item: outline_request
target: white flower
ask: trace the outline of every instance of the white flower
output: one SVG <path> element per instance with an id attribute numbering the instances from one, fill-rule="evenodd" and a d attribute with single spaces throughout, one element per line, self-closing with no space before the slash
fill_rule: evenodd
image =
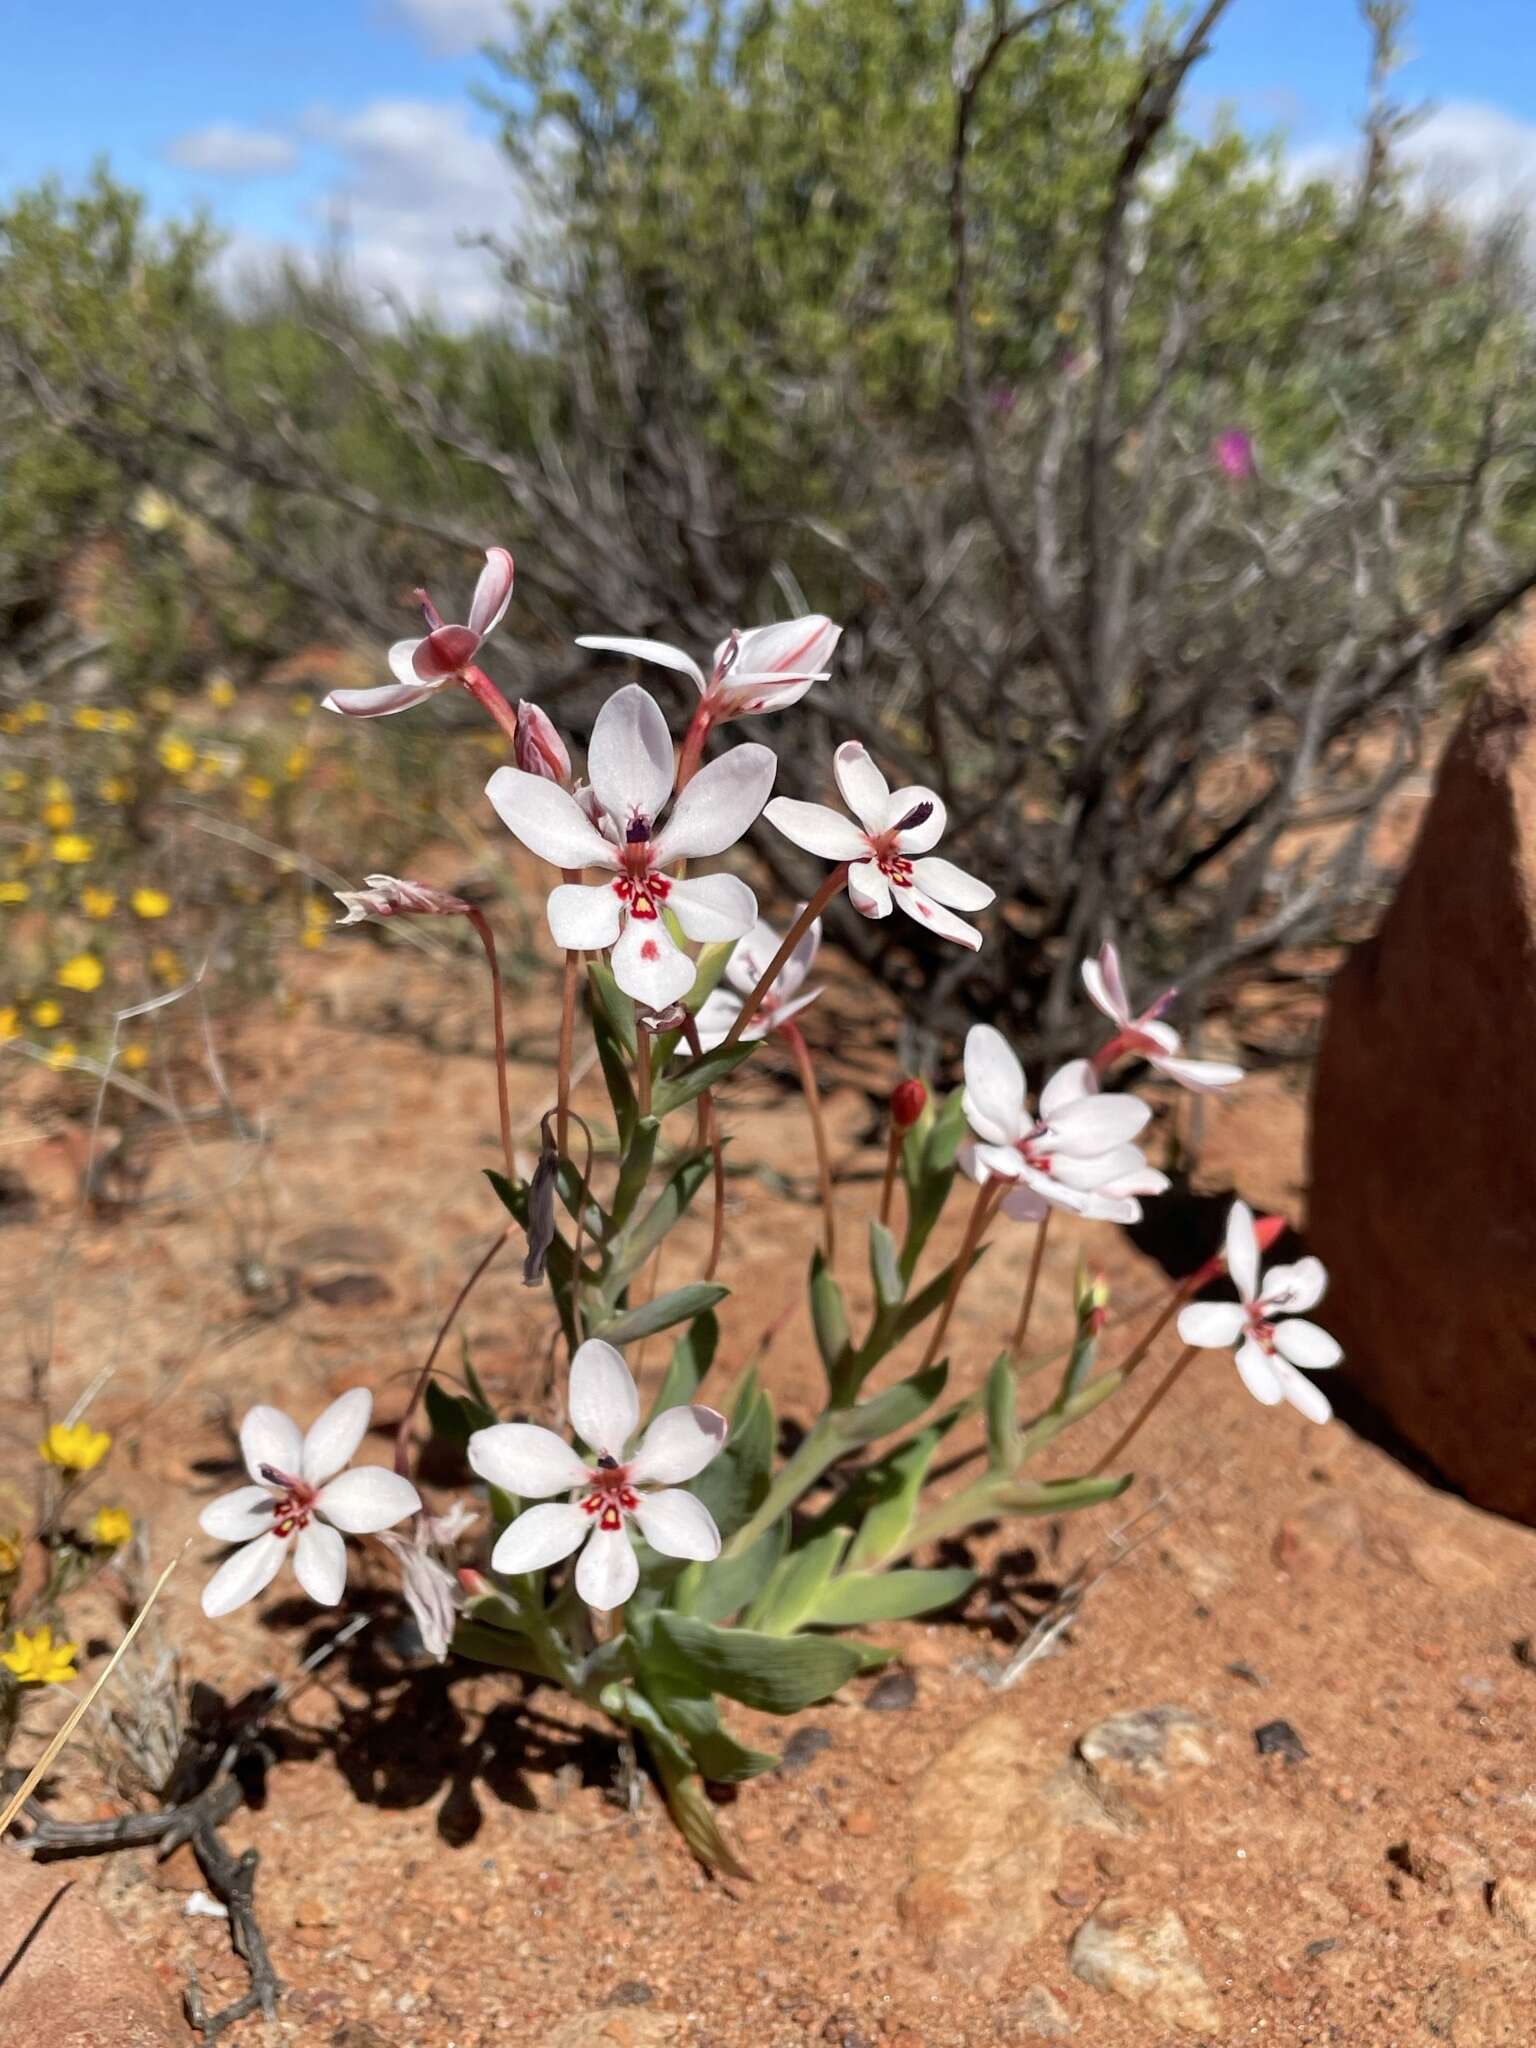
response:
<path id="1" fill-rule="evenodd" d="M 709 678 L 686 652 L 663 642 L 595 635 L 580 636 L 575 644 L 585 648 L 624 654 L 688 675 L 699 690 L 707 721 L 717 725 L 733 718 L 781 710 L 800 700 L 815 682 L 825 680 L 830 672 L 827 666 L 843 630 L 821 615 L 808 615 L 786 623 L 730 633 L 716 648 Z"/>
<path id="2" fill-rule="evenodd" d="M 337 1605 L 345 1590 L 346 1552 L 341 1533 L 368 1534 L 385 1530 L 422 1507 L 414 1484 L 384 1466 L 345 1469 L 364 1438 L 372 1415 L 372 1393 L 359 1387 L 341 1396 L 323 1411 L 305 1435 L 284 1412 L 260 1405 L 247 1412 L 240 1429 L 241 1448 L 252 1483 L 210 1501 L 199 1516 L 200 1528 L 213 1538 L 242 1545 L 218 1569 L 203 1591 L 202 1608 L 209 1617 L 221 1617 L 255 1598 L 272 1581 L 293 1546 L 295 1573 L 305 1592 L 320 1605 Z"/>
<path id="3" fill-rule="evenodd" d="M 964 1113 L 977 1141 L 963 1156 L 964 1169 L 978 1182 L 994 1177 L 1019 1183 L 1003 1200 L 1004 1212 L 1021 1220 L 1039 1220 L 1053 1204 L 1092 1219 L 1134 1223 L 1141 1214 L 1138 1196 L 1163 1192 L 1167 1178 L 1149 1166 L 1133 1140 L 1151 1117 L 1149 1106 L 1125 1094 L 1100 1094 L 1088 1061 L 1076 1060 L 1061 1068 L 1042 1089 L 1037 1115 L 1029 1112 L 1025 1071 L 1002 1034 L 989 1025 L 976 1025 L 968 1032 L 964 1050 Z"/>
<path id="4" fill-rule="evenodd" d="M 457 1577 L 441 1560 L 441 1554 L 450 1555 L 458 1538 L 476 1519 L 474 1509 L 465 1502 L 454 1502 L 441 1517 L 421 1512 L 408 1535 L 382 1531 L 378 1540 L 395 1555 L 402 1569 L 402 1594 L 416 1622 L 426 1652 L 441 1663 L 446 1658 L 462 1597 Z"/>
<path id="5" fill-rule="evenodd" d="M 722 1540 L 705 1505 L 677 1484 L 698 1475 L 724 1446 L 728 1424 L 716 1411 L 699 1405 L 670 1408 L 654 1419 L 632 1455 L 625 1455 L 641 1419 L 636 1385 L 622 1357 L 613 1346 L 592 1338 L 579 1347 L 572 1364 L 568 1404 L 574 1431 L 597 1455 L 590 1467 L 561 1436 L 531 1424 L 497 1424 L 470 1436 L 469 1464 L 485 1480 L 524 1499 L 570 1492 L 569 1502 L 548 1502 L 523 1511 L 503 1532 L 492 1554 L 493 1569 L 508 1575 L 540 1570 L 582 1549 L 575 1575 L 576 1592 L 592 1607 L 607 1611 L 621 1606 L 635 1590 L 639 1573 L 630 1525 L 657 1551 L 666 1556 L 707 1561 L 718 1556 Z"/>
<path id="6" fill-rule="evenodd" d="M 495 547 L 486 550 L 486 565 L 479 576 L 466 625 L 444 624 L 430 598 L 418 591 L 428 631 L 423 638 L 398 640 L 389 650 L 388 662 L 397 682 L 373 689 L 331 691 L 324 700 L 324 708 L 350 716 L 379 717 L 406 710 L 459 680 L 508 609 L 513 589 L 514 559 L 505 548 Z"/>
<path id="7" fill-rule="evenodd" d="M 678 862 L 719 854 L 735 843 L 757 818 L 772 786 L 778 763 L 770 749 L 759 745 L 738 745 L 704 766 L 676 799 L 665 827 L 656 821 L 673 794 L 673 746 L 661 709 L 644 689 L 630 684 L 606 702 L 596 720 L 587 757 L 592 799 L 600 808 L 607 830 L 597 828 L 582 800 L 556 783 L 510 766 L 498 769 L 487 784 L 487 794 L 505 824 L 533 853 L 564 870 L 605 869 L 615 878 L 600 884 L 565 883 L 551 891 L 546 912 L 553 939 L 563 949 L 594 952 L 612 946 L 612 968 L 620 987 L 648 1009 L 662 1011 L 686 994 L 695 980 L 695 962 L 676 945 L 661 915 L 669 909 L 688 938 L 705 942 L 739 939 L 756 922 L 756 898 L 744 882 L 726 873 L 677 880 L 663 871 Z"/>
<path id="8" fill-rule="evenodd" d="M 1178 991 L 1171 988 L 1139 1015 L 1132 1014 L 1121 971 L 1117 949 L 1107 940 L 1101 947 L 1097 960 L 1084 960 L 1081 969 L 1082 981 L 1092 1002 L 1117 1025 L 1117 1035 L 1095 1059 L 1099 1067 L 1123 1053 L 1139 1054 L 1155 1069 L 1192 1092 L 1213 1092 L 1242 1080 L 1244 1069 L 1228 1062 L 1187 1058 L 1180 1055 L 1181 1036 L 1158 1015 Z"/>
<path id="9" fill-rule="evenodd" d="M 918 923 L 975 951 L 982 944 L 981 934 L 952 911 L 978 911 L 993 902 L 995 891 L 954 864 L 929 853 L 942 836 L 947 816 L 942 800 L 926 787 L 910 786 L 893 792 L 861 743 L 845 742 L 836 749 L 833 766 L 839 789 L 858 825 L 828 806 L 781 797 L 767 804 L 766 817 L 793 843 L 825 859 L 849 863 L 848 891 L 855 909 L 870 919 L 889 915 L 893 901 Z"/>
<path id="10" fill-rule="evenodd" d="M 722 988 L 714 990 L 699 1009 L 696 1021 L 701 1049 L 707 1051 L 721 1044 L 743 1006 L 742 998 L 750 994 L 779 950 L 782 935 L 760 920 L 749 934 L 736 944 L 723 976 L 741 995 L 735 995 Z M 745 1041 L 760 1039 L 781 1026 L 819 997 L 820 987 L 800 992 L 817 956 L 822 934 L 821 919 L 815 919 L 802 936 L 741 1035 Z"/>
<path id="11" fill-rule="evenodd" d="M 1226 1266 L 1241 1299 L 1236 1303 L 1193 1302 L 1179 1313 L 1177 1328 L 1183 1343 L 1204 1348 L 1236 1347 L 1236 1367 L 1248 1391 L 1265 1406 L 1287 1402 L 1312 1422 L 1326 1423 L 1333 1413 L 1326 1397 L 1296 1367 L 1317 1371 L 1338 1365 L 1344 1354 L 1333 1336 L 1295 1312 L 1313 1308 L 1323 1297 L 1328 1279 L 1322 1262 L 1311 1255 L 1291 1265 L 1274 1266 L 1263 1276 L 1253 1215 L 1244 1202 L 1235 1201 L 1230 1212 L 1226 1235 Z"/>

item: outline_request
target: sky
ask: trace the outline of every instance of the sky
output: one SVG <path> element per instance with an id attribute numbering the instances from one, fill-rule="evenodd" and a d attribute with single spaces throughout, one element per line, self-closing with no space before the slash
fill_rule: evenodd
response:
<path id="1" fill-rule="evenodd" d="M 230 268 L 263 261 L 276 248 L 316 249 L 340 234 L 358 275 L 419 304 L 434 300 L 450 317 L 473 319 L 495 304 L 493 268 L 461 239 L 511 227 L 517 201 L 489 113 L 473 95 L 497 80 L 478 48 L 505 20 L 503 0 L 266 0 L 257 8 L 216 0 L 70 0 L 67 37 L 47 0 L 0 0 L 7 62 L 0 83 L 0 197 L 49 173 L 75 184 L 101 156 L 163 214 L 207 209 L 231 234 Z M 1483 210 L 1536 191 L 1536 11 L 1529 0 L 1420 0 L 1405 37 L 1412 57 L 1394 84 L 1398 98 L 1435 104 L 1413 147 L 1466 205 Z M 1366 43 L 1354 0 L 1234 0 L 1210 56 L 1193 75 L 1186 112 L 1198 124 L 1225 110 L 1254 132 L 1283 131 L 1291 155 L 1308 169 L 1336 161 L 1348 150 L 1363 98 Z"/>

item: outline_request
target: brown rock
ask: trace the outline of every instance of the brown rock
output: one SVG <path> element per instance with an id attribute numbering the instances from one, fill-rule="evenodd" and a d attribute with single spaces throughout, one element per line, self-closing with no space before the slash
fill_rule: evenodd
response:
<path id="1" fill-rule="evenodd" d="M 1207 2036 L 1219 2032 L 1220 2017 L 1181 1920 L 1171 1908 L 1145 1916 L 1108 1901 L 1076 1931 L 1068 1955 L 1074 1974 L 1097 1990 L 1115 1994 L 1140 2008 L 1158 2025 Z"/>
<path id="2" fill-rule="evenodd" d="M 1061 2003 L 1045 1985 L 1035 1985 L 1030 1987 L 1008 2014 L 1001 2015 L 1010 2038 L 1022 2041 L 1061 2040 L 1070 2037 L 1074 2030 L 1071 2018 Z"/>
<path id="3" fill-rule="evenodd" d="M 1411 1873 L 1430 1890 L 1449 1897 L 1481 1898 L 1494 1873 L 1487 1855 L 1473 1843 L 1457 1836 L 1439 1835 L 1408 1845 L 1407 1862 Z"/>
<path id="4" fill-rule="evenodd" d="M 1412 858 L 1376 938 L 1357 948 L 1333 981 L 1316 1071 L 1311 1132 L 1309 1241 L 1332 1275 L 1322 1318 L 1344 1346 L 1349 1376 L 1402 1432 L 1481 1505 L 1536 1523 L 1536 1271 L 1536 1068 L 1529 1051 L 1536 1034 L 1536 635 L 1525 634 L 1474 700 L 1445 755 Z"/>
<path id="5" fill-rule="evenodd" d="M 1492 1907 L 1496 1917 L 1531 1942 L 1536 1942 L 1536 1879 L 1501 1876 L 1493 1888 Z"/>
<path id="6" fill-rule="evenodd" d="M 1360 1546 L 1363 1526 L 1359 1508 L 1349 1496 L 1331 1491 L 1292 1510 L 1280 1521 L 1273 1547 L 1274 1562 L 1282 1569 L 1299 1575 L 1335 1570 L 1346 1555 Z"/>
<path id="7" fill-rule="evenodd" d="M 1076 1752 L 1111 1807 L 1116 1798 L 1128 1798 L 1133 1805 L 1159 1802 L 1176 1782 L 1212 1765 L 1208 1726 L 1198 1715 L 1178 1705 L 1163 1705 L 1113 1714 L 1088 1729 L 1079 1739 Z"/>
<path id="8" fill-rule="evenodd" d="M 187 2029 L 170 1995 L 112 1924 L 79 1870 L 59 1863 L 39 1864 L 0 1848 L 0 2040 L 48 2043 L 50 2048 L 181 2048 Z"/>

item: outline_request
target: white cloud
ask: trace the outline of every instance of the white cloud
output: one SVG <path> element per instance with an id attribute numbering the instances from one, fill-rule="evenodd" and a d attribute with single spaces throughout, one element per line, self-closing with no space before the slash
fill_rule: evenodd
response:
<path id="1" fill-rule="evenodd" d="M 227 123 L 216 123 L 173 140 L 166 153 L 172 162 L 198 172 L 242 178 L 281 174 L 294 169 L 299 157 L 299 147 L 290 137 L 277 132 L 246 128 Z"/>
<path id="2" fill-rule="evenodd" d="M 1488 103 L 1460 101 L 1438 106 L 1410 130 L 1399 145 L 1400 159 L 1410 169 L 1419 195 L 1439 199 L 1479 226 L 1536 208 L 1536 125 Z M 1359 167 L 1359 143 L 1318 142 L 1290 152 L 1289 163 L 1293 176 L 1300 178 L 1350 176 Z"/>
<path id="3" fill-rule="evenodd" d="M 485 42 L 505 39 L 510 29 L 510 18 L 507 0 L 394 0 L 394 9 L 422 33 L 433 48 L 443 54 L 461 54 L 475 50 Z"/>

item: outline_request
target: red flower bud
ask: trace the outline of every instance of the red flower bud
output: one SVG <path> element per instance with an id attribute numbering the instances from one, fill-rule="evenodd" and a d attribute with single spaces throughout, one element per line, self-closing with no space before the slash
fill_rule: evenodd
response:
<path id="1" fill-rule="evenodd" d="M 539 707 L 526 701 L 519 701 L 516 713 L 516 737 L 514 751 L 516 765 L 525 772 L 569 786 L 571 764 L 569 754 L 553 723 Z"/>
<path id="2" fill-rule="evenodd" d="M 927 1091 L 922 1079 L 910 1077 L 901 1081 L 892 1091 L 889 1104 L 892 1121 L 897 1131 L 904 1132 L 912 1128 L 920 1118 L 927 1103 Z"/>

